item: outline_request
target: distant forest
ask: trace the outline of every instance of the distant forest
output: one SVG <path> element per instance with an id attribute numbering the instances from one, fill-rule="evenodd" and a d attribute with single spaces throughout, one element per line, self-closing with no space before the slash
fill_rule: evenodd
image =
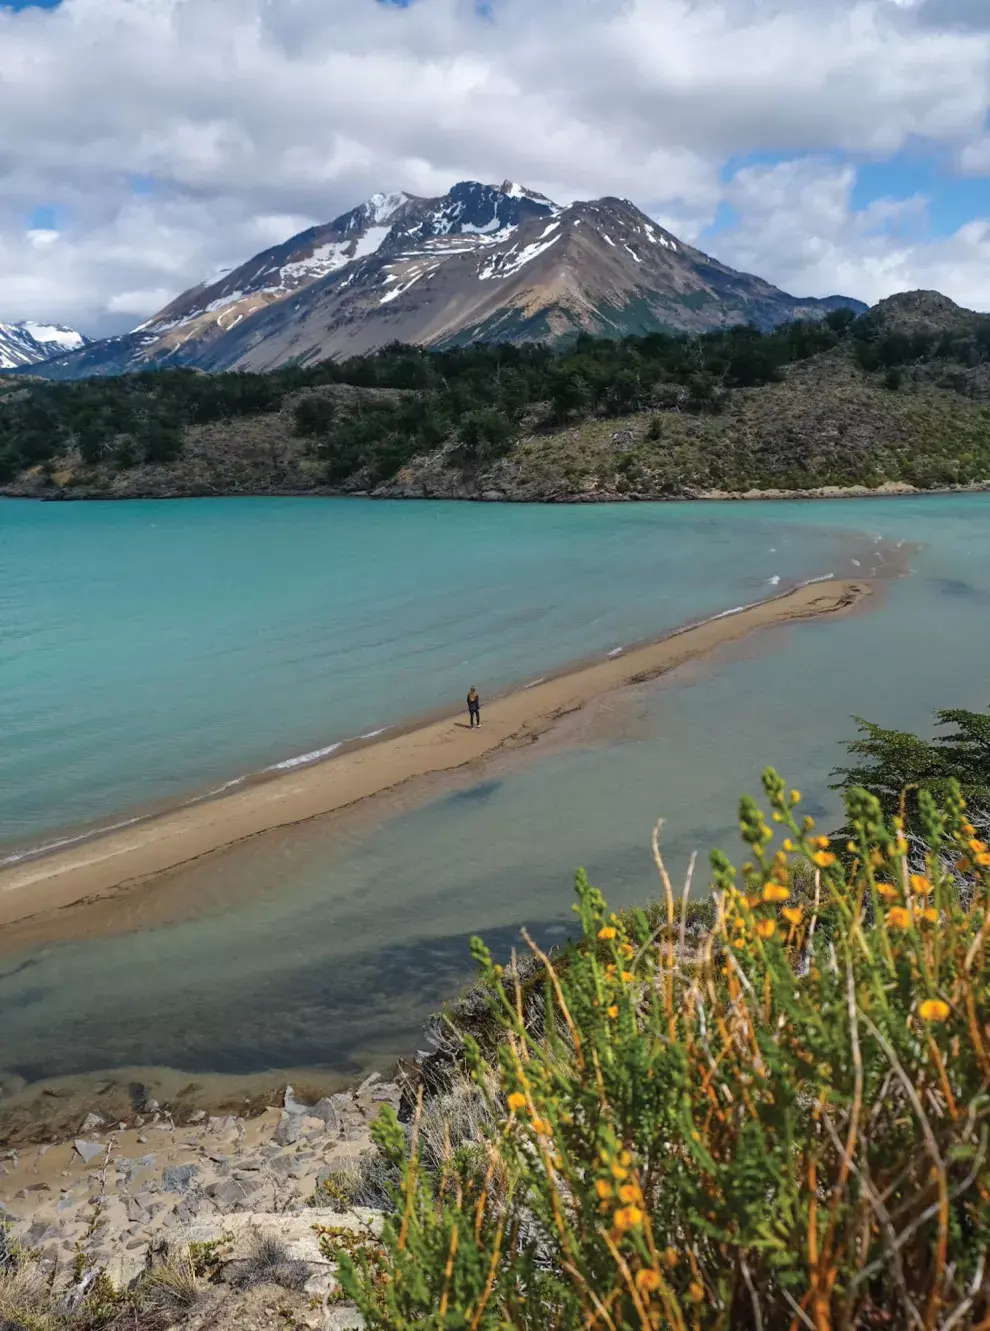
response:
<path id="1" fill-rule="evenodd" d="M 990 361 L 990 318 L 967 331 L 887 331 L 871 317 L 843 309 L 830 313 L 822 323 L 794 322 L 766 334 L 748 325 L 696 336 L 658 333 L 612 341 L 581 335 L 564 347 L 483 343 L 437 352 L 396 344 L 370 355 L 308 367 L 290 366 L 266 373 L 231 372 L 211 374 L 185 369 L 155 370 L 117 377 L 12 387 L 0 400 L 0 484 L 35 466 L 51 471 L 58 459 L 78 455 L 82 463 L 120 469 L 171 462 L 181 455 L 186 427 L 277 412 L 292 395 L 330 385 L 399 391 L 388 396 L 352 394 L 347 403 L 330 393 L 303 393 L 293 406 L 293 429 L 323 466 L 327 484 L 336 486 L 359 471 L 370 485 L 388 479 L 410 458 L 453 440 L 455 462 L 477 466 L 506 453 L 519 433 L 555 428 L 592 417 L 621 417 L 640 410 L 719 413 L 734 391 L 780 381 L 787 366 L 844 345 L 867 374 L 881 374 L 892 392 L 900 387 L 907 366 L 940 363 L 939 383 L 965 391 L 952 372 Z"/>

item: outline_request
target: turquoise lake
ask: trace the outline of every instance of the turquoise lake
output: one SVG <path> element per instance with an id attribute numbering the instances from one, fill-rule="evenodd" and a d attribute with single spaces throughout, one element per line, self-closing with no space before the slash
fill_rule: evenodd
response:
<path id="1" fill-rule="evenodd" d="M 582 863 L 616 903 L 641 900 L 655 891 L 648 832 L 663 815 L 674 869 L 718 842 L 734 852 L 735 803 L 769 761 L 806 792 L 810 809 L 827 823 L 836 810 L 828 776 L 855 730 L 852 715 L 928 731 L 936 707 L 990 705 L 990 495 L 876 501 L 551 507 L 259 500 L 0 506 L 0 831 L 9 851 L 136 807 L 170 801 L 441 705 L 458 706 L 470 682 L 486 694 L 763 596 L 791 580 L 889 567 L 906 541 L 910 572 L 887 585 L 875 608 L 848 618 L 772 630 L 591 711 L 571 733 L 423 797 L 401 800 L 374 826 L 322 823 L 263 837 L 190 870 L 190 890 L 220 899 L 236 883 L 236 905 L 137 933 L 55 946 L 0 959 L 0 1066 L 29 1078 L 144 1065 L 234 1076 L 310 1066 L 345 1079 L 417 1047 L 423 1019 L 468 976 L 467 937 L 478 931 L 505 952 L 524 924 L 550 942 L 569 928 L 573 867 Z"/>

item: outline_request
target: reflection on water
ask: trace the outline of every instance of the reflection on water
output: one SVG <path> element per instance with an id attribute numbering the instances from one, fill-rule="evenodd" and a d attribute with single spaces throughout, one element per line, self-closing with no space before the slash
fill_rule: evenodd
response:
<path id="1" fill-rule="evenodd" d="M 572 925 L 572 870 L 580 863 L 617 905 L 642 901 L 656 891 L 648 834 L 658 814 L 665 817 L 665 845 L 674 874 L 684 873 L 691 851 L 706 853 L 715 844 L 737 849 L 736 801 L 741 791 L 758 791 L 761 766 L 770 761 L 805 792 L 805 806 L 827 826 L 839 812 L 828 774 L 843 758 L 842 741 L 854 736 L 853 713 L 890 725 L 928 729 L 935 708 L 989 703 L 990 618 L 973 613 L 975 598 L 990 595 L 990 498 L 974 497 L 843 506 L 845 521 L 920 541 L 912 575 L 891 585 L 876 610 L 842 620 L 771 630 L 657 684 L 635 688 L 633 705 L 619 705 L 621 739 L 610 743 L 605 724 L 575 722 L 574 744 L 540 745 L 464 773 L 464 786 L 408 806 L 382 823 L 343 831 L 340 822 L 313 823 L 295 833 L 264 837 L 193 867 L 184 877 L 190 892 L 220 893 L 228 882 L 242 904 L 227 914 L 8 957 L 0 964 L 0 1065 L 30 1078 L 102 1068 L 164 1064 L 198 1073 L 242 1074 L 309 1065 L 354 1075 L 417 1048 L 423 1018 L 469 979 L 468 938 L 480 932 L 499 954 L 507 954 L 524 924 L 544 941 L 556 940 Z M 821 521 L 820 505 L 810 504 L 807 521 Z"/>

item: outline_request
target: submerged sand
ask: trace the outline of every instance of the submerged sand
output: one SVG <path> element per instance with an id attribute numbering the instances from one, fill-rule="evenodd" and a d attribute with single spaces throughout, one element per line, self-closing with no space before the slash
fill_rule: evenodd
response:
<path id="1" fill-rule="evenodd" d="M 563 718 L 613 690 L 657 677 L 760 629 L 847 611 L 872 591 L 870 582 L 837 580 L 803 586 L 771 599 L 686 628 L 603 661 L 580 666 L 498 698 L 483 707 L 481 728 L 470 730 L 464 713 L 399 730 L 340 752 L 323 762 L 243 785 L 214 800 L 188 805 L 0 871 L 0 927 L 129 891 L 162 874 L 254 836 L 348 808 L 405 783 L 452 772 L 503 751 L 532 744 Z"/>

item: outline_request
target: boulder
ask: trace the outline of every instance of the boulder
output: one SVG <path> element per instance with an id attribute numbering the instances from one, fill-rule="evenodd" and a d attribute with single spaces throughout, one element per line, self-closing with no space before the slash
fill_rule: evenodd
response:
<path id="1" fill-rule="evenodd" d="M 76 1151 L 85 1163 L 89 1164 L 104 1153 L 105 1147 L 100 1142 L 93 1142 L 77 1139 L 74 1143 L 74 1147 Z"/>
<path id="2" fill-rule="evenodd" d="M 276 1128 L 273 1139 L 276 1144 L 283 1147 L 293 1144 L 298 1141 L 302 1132 L 302 1128 L 299 1115 L 283 1111 Z"/>
<path id="3" fill-rule="evenodd" d="M 167 1167 L 162 1173 L 162 1189 L 167 1192 L 185 1193 L 189 1190 L 200 1171 L 196 1165 L 188 1164 Z"/>

